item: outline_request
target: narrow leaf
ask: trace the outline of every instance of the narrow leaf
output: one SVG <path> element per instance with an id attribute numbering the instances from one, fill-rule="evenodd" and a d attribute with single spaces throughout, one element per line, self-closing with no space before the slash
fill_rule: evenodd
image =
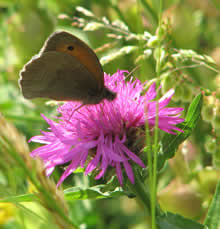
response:
<path id="1" fill-rule="evenodd" d="M 219 181 L 217 186 L 216 191 L 211 204 L 208 211 L 205 221 L 205 225 L 208 226 L 209 229 L 219 229 L 220 227 L 220 181 Z"/>
<path id="2" fill-rule="evenodd" d="M 159 227 L 158 229 L 204 229 L 207 228 L 203 225 L 191 220 L 191 219 L 184 218 L 183 216 L 176 214 L 170 213 L 172 212 L 167 212 L 167 213 L 161 216 L 157 217 L 157 220 Z"/>
<path id="3" fill-rule="evenodd" d="M 36 201 L 38 199 L 36 195 L 31 193 L 29 193 L 27 194 L 15 196 L 11 196 L 3 199 L 0 199 L 0 203 L 8 203 L 8 202 L 12 203 L 25 202 L 29 202 Z"/>
<path id="4" fill-rule="evenodd" d="M 199 94 L 199 95 L 195 97 L 195 98 L 190 105 L 186 116 L 186 121 L 189 127 L 193 129 L 195 127 L 200 116 L 202 105 L 202 94 Z"/>
<path id="5" fill-rule="evenodd" d="M 105 186 L 101 185 L 97 185 L 99 186 L 90 187 L 85 189 L 77 187 L 67 188 L 69 189 L 64 190 L 65 199 L 68 200 L 75 200 L 96 199 L 111 198 L 113 197 L 125 195 L 125 193 L 117 188 L 113 191 L 109 192 L 102 192 L 101 189 Z"/>
<path id="6" fill-rule="evenodd" d="M 198 121 L 199 120 L 202 106 L 202 94 L 198 94 L 194 99 L 190 105 L 184 122 L 178 125 L 177 126 L 185 132 L 179 132 L 177 135 L 165 134 L 162 140 L 161 145 L 158 161 L 158 169 L 162 168 L 166 160 L 173 157 L 179 145 L 186 139 L 190 136 Z"/>

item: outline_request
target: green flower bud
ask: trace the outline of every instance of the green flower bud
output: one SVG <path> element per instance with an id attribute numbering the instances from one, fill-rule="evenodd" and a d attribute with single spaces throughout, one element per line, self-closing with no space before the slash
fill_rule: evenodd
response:
<path id="1" fill-rule="evenodd" d="M 158 45 L 158 37 L 157 36 L 153 36 L 148 40 L 147 45 L 148 47 L 152 48 L 156 48 Z"/>

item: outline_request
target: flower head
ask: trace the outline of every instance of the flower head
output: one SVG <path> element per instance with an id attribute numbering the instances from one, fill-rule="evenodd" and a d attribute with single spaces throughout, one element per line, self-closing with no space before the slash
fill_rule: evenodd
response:
<path id="1" fill-rule="evenodd" d="M 146 167 L 143 162 L 133 148 L 131 143 L 133 140 L 132 136 L 140 129 L 144 127 L 146 119 L 147 118 L 150 129 L 153 130 L 155 124 L 156 110 L 156 106 L 157 102 L 152 101 L 156 96 L 155 82 L 151 85 L 146 94 L 142 95 L 143 85 L 138 79 L 132 79 L 125 81 L 124 71 L 119 70 L 111 76 L 105 73 L 105 86 L 118 94 L 114 101 L 109 101 L 105 100 L 98 104 L 84 106 L 77 110 L 80 104 L 79 102 L 67 102 L 58 108 L 58 111 L 61 115 L 56 122 L 49 119 L 42 115 L 42 117 L 46 120 L 50 127 L 48 132 L 41 131 L 42 135 L 33 137 L 29 140 L 37 143 L 45 144 L 31 152 L 31 157 L 39 156 L 45 163 L 47 175 L 51 174 L 56 166 L 69 162 L 70 163 L 58 182 L 58 186 L 63 182 L 66 177 L 79 167 L 85 168 L 85 176 L 95 170 L 97 172 L 96 179 L 103 177 L 109 167 L 115 169 L 120 185 L 123 185 L 123 179 L 122 170 L 124 169 L 130 181 L 134 183 L 134 176 L 131 165 L 135 163 L 142 167 Z M 159 118 L 158 127 L 162 130 L 172 134 L 181 130 L 174 125 L 184 121 L 179 116 L 183 108 L 166 108 L 174 92 L 171 88 L 159 101 L 159 109 L 158 114 Z"/>

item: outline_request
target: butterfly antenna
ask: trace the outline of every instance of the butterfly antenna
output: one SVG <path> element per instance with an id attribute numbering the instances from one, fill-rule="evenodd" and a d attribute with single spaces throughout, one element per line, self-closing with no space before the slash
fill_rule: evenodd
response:
<path id="1" fill-rule="evenodd" d="M 141 65 L 138 65 L 132 69 L 130 73 L 129 71 L 129 73 L 126 77 L 132 76 L 130 75 L 132 74 L 141 67 L 139 66 Z"/>
<path id="2" fill-rule="evenodd" d="M 72 111 L 71 116 L 70 114 L 68 121 L 67 119 L 68 124 L 69 122 L 72 117 L 74 113 L 75 112 L 84 106 L 85 104 L 84 103 L 82 104 Z"/>

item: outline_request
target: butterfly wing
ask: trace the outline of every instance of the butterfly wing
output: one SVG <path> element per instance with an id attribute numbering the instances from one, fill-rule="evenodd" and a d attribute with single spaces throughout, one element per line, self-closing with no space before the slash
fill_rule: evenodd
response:
<path id="1" fill-rule="evenodd" d="M 68 54 L 60 52 L 52 51 L 44 53 L 40 56 L 36 56 L 32 58 L 32 60 L 28 62 L 20 73 L 20 80 L 19 80 L 22 92 L 25 98 L 30 99 L 40 97 L 48 98 L 58 100 L 79 100 L 87 102 L 88 98 L 91 94 L 99 96 L 100 92 L 98 85 L 97 79 L 88 71 L 86 67 L 79 62 L 76 58 Z"/>
<path id="2" fill-rule="evenodd" d="M 44 44 L 44 45 L 40 52 L 42 54 L 50 51 L 69 52 L 69 54 L 75 56 L 79 62 L 85 66 L 86 66 L 87 70 L 91 72 L 96 79 L 100 90 L 101 89 L 105 86 L 104 85 L 103 70 L 98 58 L 95 53 L 88 45 L 78 38 L 72 34 L 65 31 L 57 31 L 52 34 L 49 37 Z M 73 52 L 69 51 L 66 47 L 71 46 L 74 48 Z"/>

